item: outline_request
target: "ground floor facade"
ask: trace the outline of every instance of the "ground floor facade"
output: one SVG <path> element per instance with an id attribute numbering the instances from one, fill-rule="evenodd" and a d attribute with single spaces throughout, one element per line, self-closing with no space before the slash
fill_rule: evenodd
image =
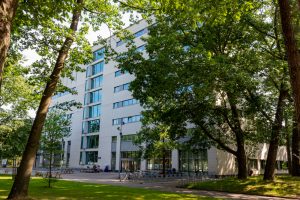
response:
<path id="1" fill-rule="evenodd" d="M 67 167 L 74 168 L 82 168 L 91 167 L 98 164 L 103 171 L 137 171 L 139 170 L 146 171 L 150 170 L 163 171 L 163 163 L 165 163 L 165 170 L 168 171 L 192 172 L 197 174 L 202 173 L 210 175 L 223 176 L 237 175 L 237 160 L 233 155 L 213 147 L 208 149 L 194 150 L 180 150 L 176 149 L 171 151 L 166 151 L 165 156 L 152 157 L 148 159 L 143 159 L 138 146 L 136 146 L 126 136 L 120 144 L 119 137 L 112 137 L 110 148 L 106 149 L 103 153 L 100 149 L 87 149 L 81 148 L 76 156 L 76 151 L 71 151 L 71 145 L 65 144 L 64 163 Z M 253 171 L 254 174 L 262 174 L 266 163 L 268 148 L 268 144 L 258 144 L 256 148 L 249 157 L 248 162 L 248 168 Z M 276 167 L 277 173 L 287 173 L 287 156 L 285 147 L 280 147 L 278 151 Z"/>

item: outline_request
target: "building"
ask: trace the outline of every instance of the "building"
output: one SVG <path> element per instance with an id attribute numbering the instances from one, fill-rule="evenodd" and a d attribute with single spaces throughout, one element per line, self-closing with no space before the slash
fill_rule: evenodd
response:
<path id="1" fill-rule="evenodd" d="M 93 46 L 93 53 L 94 61 L 87 66 L 82 66 L 86 69 L 86 73 L 78 72 L 74 73 L 75 81 L 63 80 L 63 84 L 77 91 L 78 95 L 72 95 L 68 93 L 59 93 L 54 96 L 52 104 L 74 100 L 83 104 L 83 108 L 74 110 L 70 113 L 72 121 L 72 133 L 70 137 L 66 138 L 64 142 L 65 160 L 65 164 L 70 167 L 83 167 L 94 164 L 100 165 L 102 169 L 107 168 L 113 171 L 121 169 L 138 170 L 144 170 L 161 169 L 161 158 L 157 158 L 148 160 L 143 160 L 138 153 L 138 147 L 132 143 L 135 133 L 140 129 L 141 125 L 140 121 L 142 108 L 137 100 L 133 98 L 131 94 L 128 90 L 130 82 L 135 78 L 128 73 L 122 73 L 117 67 L 117 63 L 113 61 L 104 62 L 105 57 L 104 50 L 101 46 Z M 174 168 L 181 171 L 208 171 L 209 174 L 224 175 L 229 175 L 236 174 L 235 158 L 231 155 L 214 147 L 195 153 L 176 150 L 168 152 L 166 160 L 168 169 Z M 138 52 L 145 50 L 145 43 L 140 38 L 148 33 L 146 21 L 142 21 L 127 28 L 127 29 L 133 33 Z M 262 168 L 266 159 L 267 145 L 262 145 L 258 149 L 256 154 L 251 162 L 251 168 L 257 169 L 258 174 Z M 127 51 L 123 41 L 114 36 L 108 38 L 115 50 L 119 52 Z M 278 156 L 278 169 L 282 168 L 283 162 L 287 160 L 285 150 L 280 150 Z"/>

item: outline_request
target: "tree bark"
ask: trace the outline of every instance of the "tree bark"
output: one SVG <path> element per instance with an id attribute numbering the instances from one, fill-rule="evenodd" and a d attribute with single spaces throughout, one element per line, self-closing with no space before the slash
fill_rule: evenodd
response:
<path id="1" fill-rule="evenodd" d="M 236 138 L 236 145 L 237 147 L 236 156 L 238 164 L 238 179 L 247 179 L 248 174 L 247 165 L 247 158 L 245 148 L 245 144 L 244 133 L 241 127 L 239 112 L 235 102 L 234 99 L 233 95 L 231 93 L 227 93 L 228 100 L 229 102 L 232 115 L 232 119 L 233 123 L 234 124 L 230 123 L 229 119 L 227 120 L 228 124 L 234 133 Z"/>
<path id="2" fill-rule="evenodd" d="M 289 174 L 292 174 L 292 166 L 291 151 L 290 136 L 290 134 L 288 126 L 288 121 L 287 114 L 285 118 L 286 134 L 286 148 L 287 152 L 288 166 L 288 170 Z"/>
<path id="3" fill-rule="evenodd" d="M 280 134 L 282 129 L 283 115 L 284 101 L 288 95 L 288 91 L 285 89 L 283 84 L 281 84 L 276 111 L 275 115 L 275 119 L 273 124 L 272 129 L 271 137 L 269 147 L 267 158 L 264 175 L 264 180 L 274 180 L 275 170 L 276 161 L 279 144 Z"/>
<path id="4" fill-rule="evenodd" d="M 33 165 L 35 160 L 36 153 L 37 153 L 42 130 L 51 100 L 52 95 L 55 92 L 56 86 L 60 77 L 60 74 L 63 68 L 71 46 L 74 40 L 75 32 L 77 31 L 79 20 L 81 15 L 83 0 L 77 0 L 73 13 L 72 21 L 70 27 L 72 34 L 67 36 L 60 50 L 52 73 L 44 91 L 39 107 L 37 111 L 25 150 L 23 154 L 21 162 L 16 178 L 9 194 L 8 199 L 22 199 L 27 198 L 28 194 L 28 188 Z"/>
<path id="5" fill-rule="evenodd" d="M 300 137 L 299 128 L 298 130 L 297 126 L 296 122 L 295 122 L 292 133 L 292 150 L 291 154 L 292 154 L 291 158 L 292 162 L 291 168 L 292 176 L 300 176 L 300 147 L 299 140 L 300 142 Z"/>
<path id="6" fill-rule="evenodd" d="M 18 5 L 18 0 L 1 0 L 0 3 L 0 96 L 1 94 L 1 90 L 3 78 L 3 71 L 7 54 L 10 44 L 11 31 L 13 19 L 14 19 Z"/>
<path id="7" fill-rule="evenodd" d="M 286 53 L 287 51 L 287 57 L 290 75 L 290 80 L 292 88 L 294 101 L 294 105 L 296 114 L 296 123 L 297 135 L 293 133 L 292 142 L 292 152 L 296 152 L 292 154 L 293 170 L 293 176 L 300 176 L 300 150 L 299 143 L 300 137 L 299 139 L 300 121 L 300 53 L 297 46 L 297 42 L 292 24 L 291 9 L 289 0 L 279 0 L 279 4 L 281 20 L 282 30 L 285 43 Z"/>

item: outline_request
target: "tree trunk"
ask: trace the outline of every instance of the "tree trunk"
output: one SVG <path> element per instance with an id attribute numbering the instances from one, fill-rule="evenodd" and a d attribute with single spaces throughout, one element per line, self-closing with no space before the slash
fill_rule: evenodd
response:
<path id="1" fill-rule="evenodd" d="M 50 151 L 49 162 L 49 171 L 48 184 L 49 189 L 51 186 L 52 170 L 52 151 Z"/>
<path id="2" fill-rule="evenodd" d="M 247 165 L 247 159 L 245 149 L 243 144 L 241 145 L 242 144 L 238 145 L 237 152 L 237 157 L 236 155 L 238 167 L 238 179 L 247 179 L 248 174 Z"/>
<path id="3" fill-rule="evenodd" d="M 18 0 L 1 0 L 0 3 L 0 94 L 1 96 L 1 91 L 3 76 L 3 71 L 6 58 L 7 54 L 10 44 L 10 40 L 12 24 L 18 5 Z"/>
<path id="4" fill-rule="evenodd" d="M 228 100 L 229 102 L 232 115 L 232 121 L 231 123 L 229 119 L 227 119 L 228 124 L 233 132 L 234 132 L 236 139 L 236 145 L 237 147 L 236 156 L 238 164 L 238 179 L 247 179 L 248 174 L 247 165 L 247 158 L 245 148 L 245 144 L 244 133 L 241 127 L 239 112 L 235 102 L 233 94 L 229 93 L 227 93 Z"/>
<path id="5" fill-rule="evenodd" d="M 44 91 L 39 107 L 37 111 L 25 150 L 23 154 L 21 162 L 16 178 L 9 194 L 8 199 L 23 199 L 27 197 L 28 193 L 28 188 L 33 165 L 38 148 L 42 130 L 51 100 L 52 95 L 55 91 L 61 72 L 64 67 L 64 64 L 71 46 L 74 40 L 74 36 L 77 29 L 82 8 L 83 0 L 77 0 L 77 4 L 74 10 L 72 20 L 70 27 L 72 34 L 66 38 L 61 48 L 52 73 Z"/>
<path id="6" fill-rule="evenodd" d="M 296 114 L 296 123 L 297 135 L 293 133 L 292 142 L 292 148 L 293 176 L 300 176 L 300 165 L 299 161 L 300 161 L 299 155 L 300 147 L 299 143 L 300 137 L 299 139 L 300 121 L 300 53 L 297 46 L 297 42 L 292 24 L 291 9 L 289 2 L 289 0 L 279 0 L 279 4 L 281 19 L 282 30 L 285 42 L 285 46 L 287 54 L 287 58 L 289 67 L 290 75 L 290 80 L 292 88 L 294 101 L 294 105 Z"/>
<path id="7" fill-rule="evenodd" d="M 292 174 L 292 166 L 291 151 L 290 137 L 290 133 L 288 127 L 288 119 L 286 114 L 285 124 L 286 126 L 286 148 L 287 152 L 288 166 L 288 170 L 289 174 Z"/>
<path id="8" fill-rule="evenodd" d="M 279 144 L 280 134 L 282 129 L 283 115 L 284 101 L 288 94 L 286 89 L 284 89 L 284 85 L 282 83 L 281 86 L 276 110 L 274 123 L 273 123 L 271 136 L 268 153 L 267 158 L 264 175 L 264 180 L 274 180 L 275 170 L 276 161 Z"/>
<path id="9" fill-rule="evenodd" d="M 297 129 L 296 122 L 294 128 L 293 126 L 292 139 L 292 166 L 291 164 L 292 171 L 292 176 L 300 176 L 300 146 L 299 142 L 300 140 L 300 136 L 299 129 Z"/>

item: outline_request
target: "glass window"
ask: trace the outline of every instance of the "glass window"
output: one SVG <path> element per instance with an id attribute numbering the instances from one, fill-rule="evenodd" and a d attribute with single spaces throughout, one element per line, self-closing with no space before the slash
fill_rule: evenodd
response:
<path id="1" fill-rule="evenodd" d="M 145 45 L 143 45 L 138 47 L 137 47 L 136 51 L 139 52 L 141 52 L 145 50 Z"/>
<path id="2" fill-rule="evenodd" d="M 120 125 L 122 121 L 124 124 L 129 123 L 137 122 L 141 120 L 141 115 L 137 115 L 135 116 L 131 116 L 122 118 L 114 119 L 113 119 L 112 123 L 113 121 L 113 125 Z"/>
<path id="3" fill-rule="evenodd" d="M 114 109 L 126 106 L 137 104 L 139 103 L 139 101 L 135 99 L 129 99 L 127 100 L 126 100 L 119 102 L 114 103 L 113 106 Z"/>
<path id="4" fill-rule="evenodd" d="M 91 89 L 93 89 L 101 86 L 103 81 L 103 76 L 101 75 L 102 76 L 98 76 L 96 77 L 91 79 Z"/>
<path id="5" fill-rule="evenodd" d="M 112 143 L 116 143 L 117 141 L 117 136 L 112 136 Z"/>
<path id="6" fill-rule="evenodd" d="M 124 45 L 124 40 L 119 40 L 116 44 L 117 47 L 122 45 L 123 43 Z"/>
<path id="7" fill-rule="evenodd" d="M 121 75 L 129 73 L 127 72 L 129 71 L 124 71 L 124 72 L 121 70 L 119 70 L 115 72 L 115 77 L 121 76 Z"/>
<path id="8" fill-rule="evenodd" d="M 123 90 L 128 90 L 129 89 L 129 85 L 131 84 L 128 83 L 123 85 Z"/>
<path id="9" fill-rule="evenodd" d="M 100 128 L 100 120 L 98 119 L 96 120 L 94 120 L 88 121 L 88 133 L 90 133 L 99 132 Z"/>
<path id="10" fill-rule="evenodd" d="M 145 34 L 146 33 L 148 33 L 148 29 L 146 28 L 145 28 L 135 33 L 134 34 L 135 39 L 136 38 L 141 36 Z"/>
<path id="11" fill-rule="evenodd" d="M 96 105 L 88 107 L 89 109 L 89 118 L 99 117 L 101 112 L 101 104 L 97 104 L 99 105 Z"/>
<path id="12" fill-rule="evenodd" d="M 104 62 L 103 60 L 102 62 L 100 62 L 92 66 L 92 75 L 95 75 L 99 73 L 103 72 Z"/>
<path id="13" fill-rule="evenodd" d="M 90 103 L 96 103 L 100 101 L 101 101 L 102 95 L 102 90 L 97 90 L 90 93 Z"/>
<path id="14" fill-rule="evenodd" d="M 89 152 L 84 152 L 86 153 L 86 157 L 85 164 L 89 164 L 96 163 L 98 160 L 98 151 L 87 151 Z"/>
<path id="15" fill-rule="evenodd" d="M 122 141 L 134 141 L 137 136 L 136 134 L 132 134 L 130 135 L 123 135 L 122 137 Z"/>
<path id="16" fill-rule="evenodd" d="M 95 135 L 91 136 L 87 136 L 87 148 L 98 148 L 99 144 L 99 135 Z"/>
<path id="17" fill-rule="evenodd" d="M 103 59 L 104 57 L 104 53 L 105 49 L 103 48 L 98 50 L 94 52 L 93 53 L 93 61 L 100 60 L 98 59 Z"/>

